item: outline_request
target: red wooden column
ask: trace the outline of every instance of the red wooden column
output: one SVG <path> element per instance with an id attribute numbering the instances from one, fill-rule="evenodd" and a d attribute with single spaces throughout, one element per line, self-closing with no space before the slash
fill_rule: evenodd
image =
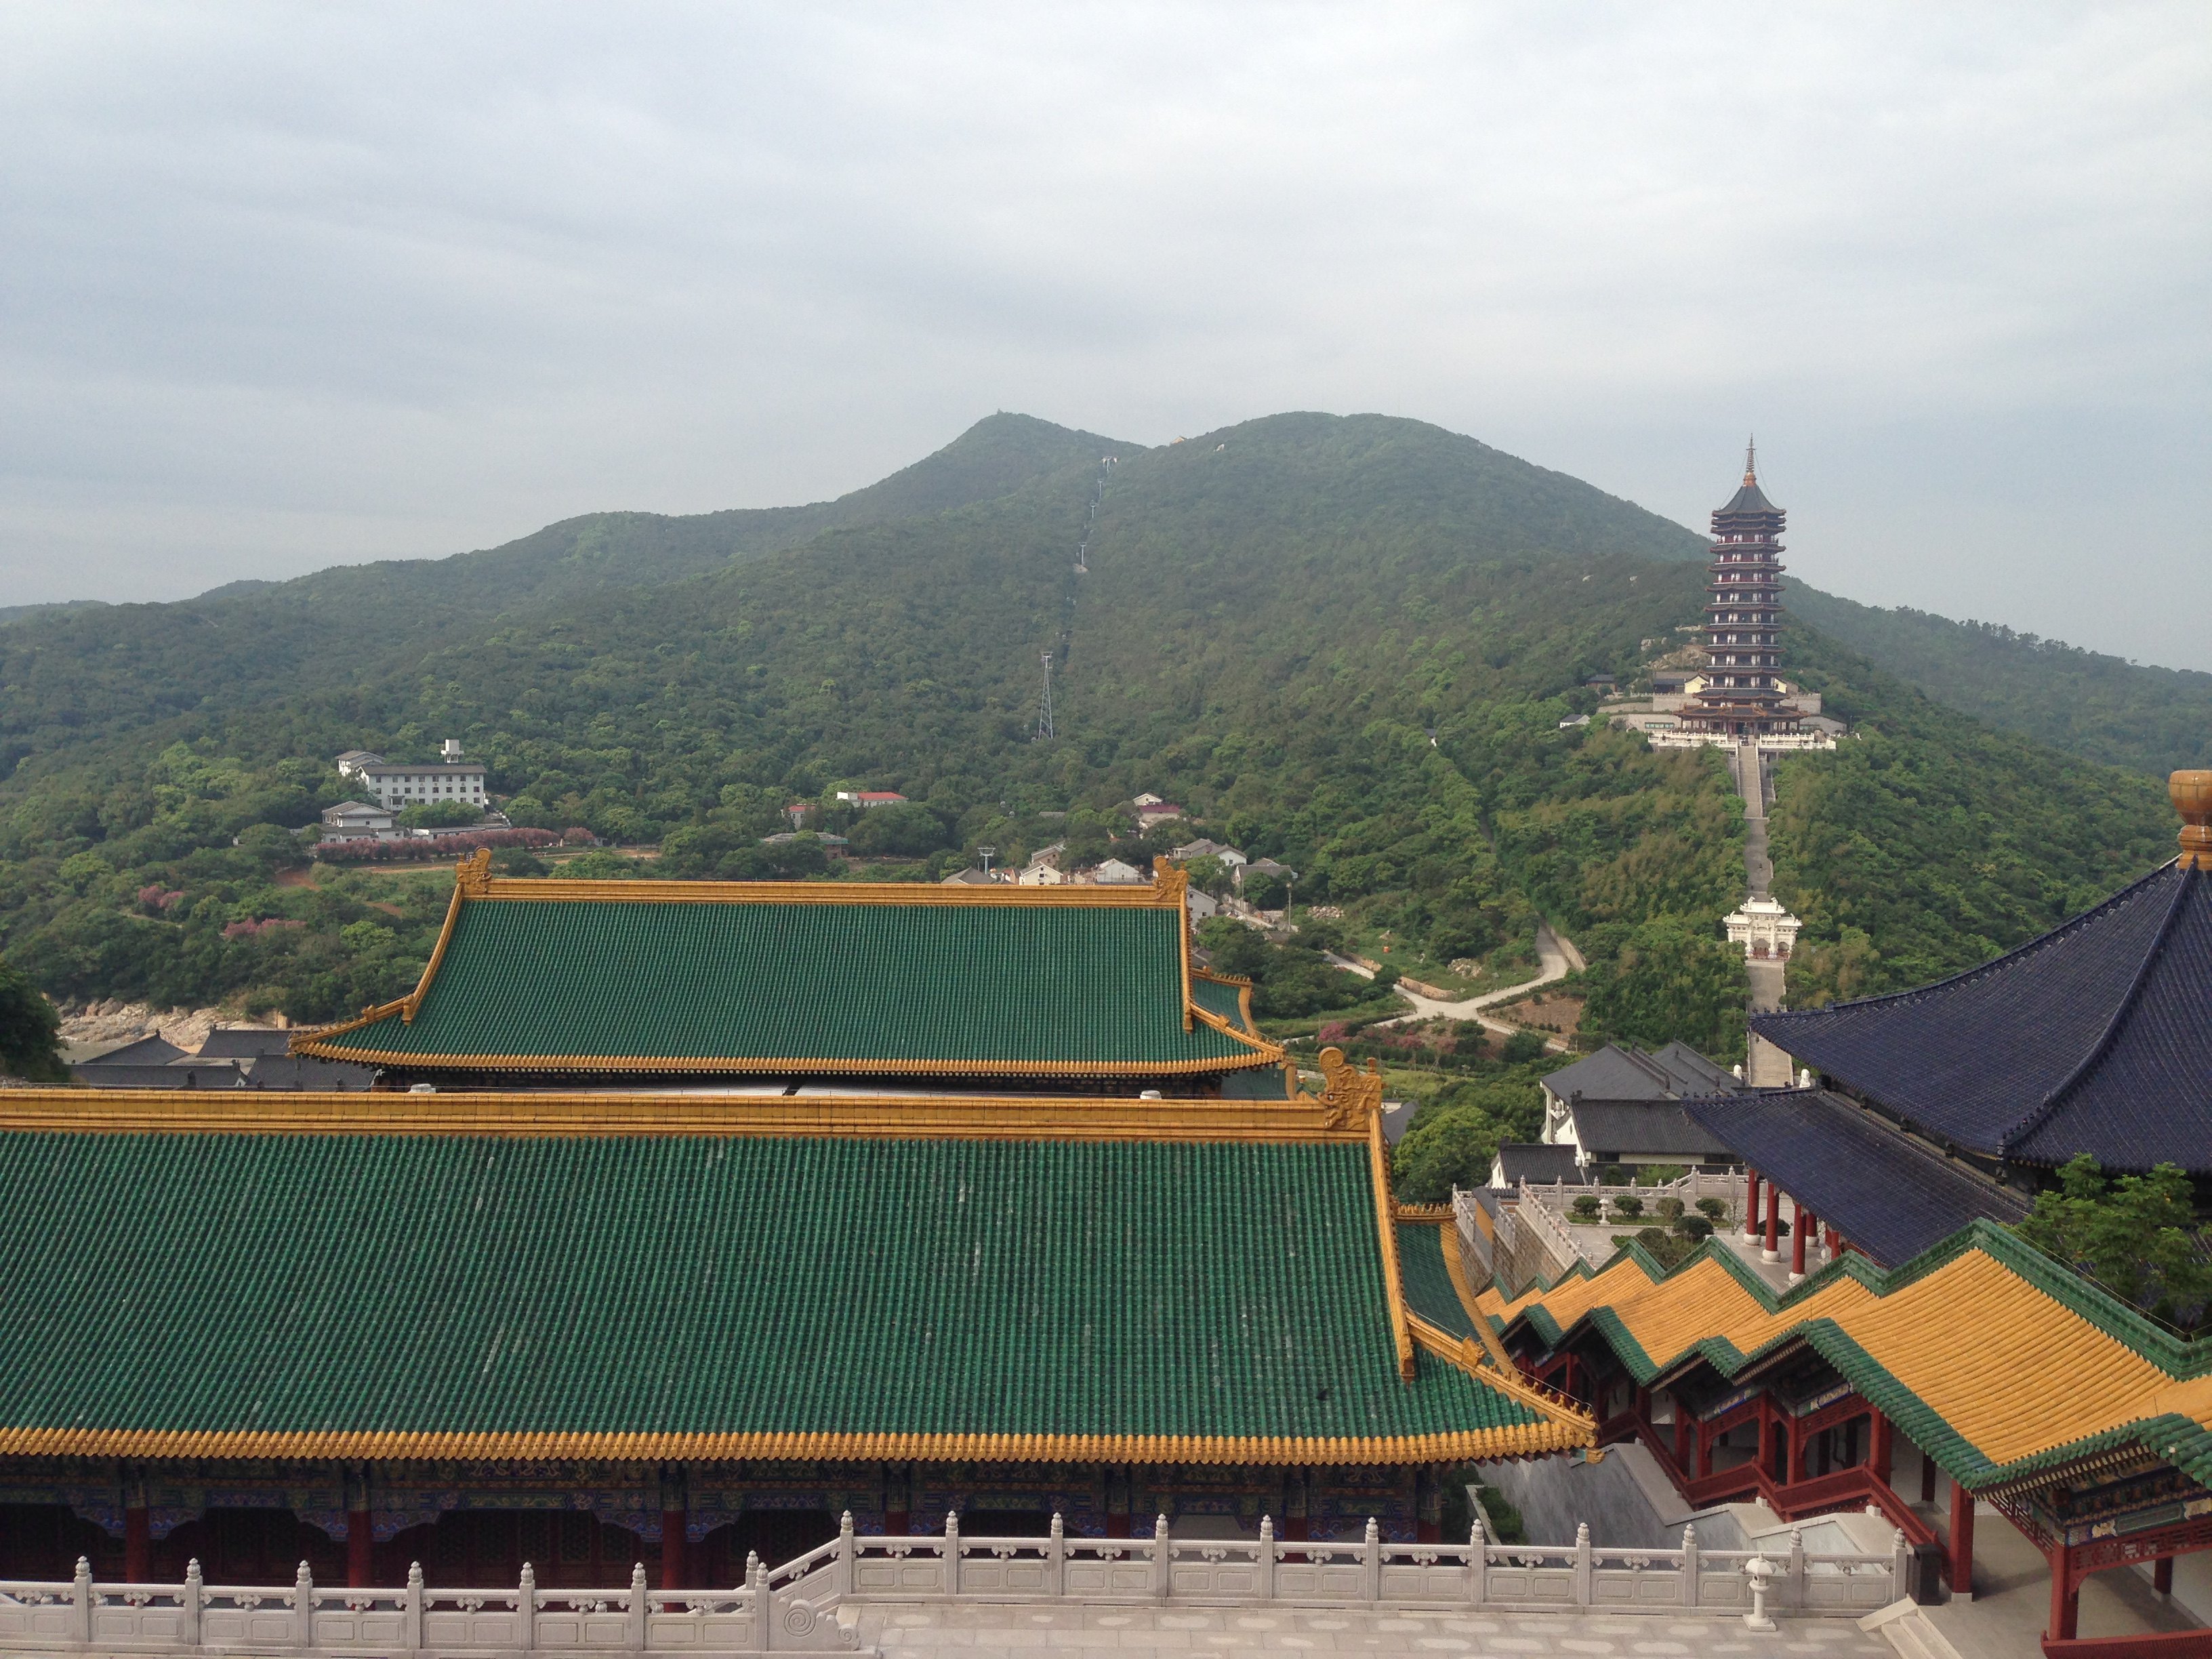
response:
<path id="1" fill-rule="evenodd" d="M 1770 1401 L 1762 1397 L 1757 1424 L 1758 1433 L 1756 1455 L 1758 1468 L 1760 1473 L 1771 1480 L 1772 1476 L 1773 1413 Z"/>
<path id="2" fill-rule="evenodd" d="M 127 1583 L 148 1583 L 151 1577 L 149 1517 L 148 1509 L 141 1503 L 126 1508 L 125 1511 L 125 1577 Z"/>
<path id="3" fill-rule="evenodd" d="M 2173 1569 L 2173 1556 L 2166 1555 L 2157 1559 L 2154 1565 L 2153 1576 L 2153 1589 L 2159 1594 L 2170 1596 L 2172 1591 Z"/>
<path id="4" fill-rule="evenodd" d="M 2063 1542 L 2053 1546 L 2048 1553 L 2051 1573 L 2051 1604 L 2045 1640 L 2073 1640 L 2078 1633 L 2079 1589 L 2070 1580 L 2070 1549 Z"/>
<path id="5" fill-rule="evenodd" d="M 1695 1478 L 1691 1452 L 1692 1425 L 1686 1402 L 1678 1392 L 1673 1399 L 1674 1457 L 1677 1466 L 1682 1469 L 1686 1478 Z"/>
<path id="6" fill-rule="evenodd" d="M 1922 1457 L 1921 1502 L 1932 1505 L 1936 1502 L 1936 1465 L 1934 1459 L 1923 1452 Z"/>
<path id="7" fill-rule="evenodd" d="M 1971 1596 L 1975 1502 L 1972 1495 L 1954 1480 L 1952 1484 L 1951 1521 L 1948 1561 L 1949 1585 L 1953 1594 Z"/>
<path id="8" fill-rule="evenodd" d="M 1748 1169 L 1747 1174 L 1744 1234 L 1747 1238 L 1753 1238 L 1759 1236 L 1761 1178 L 1756 1169 Z"/>
<path id="9" fill-rule="evenodd" d="M 661 1477 L 661 1589 L 671 1590 L 686 1589 L 686 1533 L 688 1519 L 688 1496 L 684 1473 L 680 1468 L 664 1468 Z"/>
<path id="10" fill-rule="evenodd" d="M 348 1584 L 352 1589 L 368 1588 L 374 1582 L 374 1536 L 368 1472 L 364 1468 L 346 1470 L 343 1482 L 347 1508 Z"/>
<path id="11" fill-rule="evenodd" d="M 1778 1240 L 1779 1206 L 1782 1194 L 1770 1184 L 1767 1194 L 1761 1255 L 1764 1261 L 1772 1263 L 1779 1261 Z"/>
<path id="12" fill-rule="evenodd" d="M 1886 1486 L 1892 1485 L 1891 1468 L 1893 1452 L 1893 1425 L 1886 1414 L 1877 1408 L 1870 1413 L 1870 1438 L 1867 1463 L 1872 1476 Z"/>
<path id="13" fill-rule="evenodd" d="M 1808 1225 L 1816 1224 L 1816 1218 L 1800 1207 L 1793 1221 L 1791 1261 L 1791 1277 L 1793 1280 L 1803 1279 L 1807 1270 L 1807 1239 Z"/>

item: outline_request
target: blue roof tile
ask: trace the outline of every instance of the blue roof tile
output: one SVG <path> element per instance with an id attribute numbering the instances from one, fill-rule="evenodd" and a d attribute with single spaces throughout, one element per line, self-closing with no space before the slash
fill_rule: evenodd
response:
<path id="1" fill-rule="evenodd" d="M 1753 1016 L 1752 1028 L 1797 1059 L 1953 1146 L 1991 1156 L 2054 1166 L 2087 1152 L 2108 1169 L 2142 1170 L 2166 1160 L 2197 1172 L 2212 1171 L 2212 885 L 2203 873 L 2170 864 L 2052 933 L 1968 973 L 1908 993 L 1812 1010 Z"/>

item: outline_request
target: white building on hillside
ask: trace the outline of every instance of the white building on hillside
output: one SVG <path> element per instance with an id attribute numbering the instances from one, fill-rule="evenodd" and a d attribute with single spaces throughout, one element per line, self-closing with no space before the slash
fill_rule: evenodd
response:
<path id="1" fill-rule="evenodd" d="M 434 763 L 388 762 L 362 750 L 340 757 L 341 771 L 347 770 L 347 762 L 353 762 L 349 775 L 357 776 L 380 805 L 391 811 L 434 802 L 456 802 L 482 810 L 487 805 L 485 763 L 463 760 L 459 741 L 447 738 L 443 745 L 441 759 Z"/>

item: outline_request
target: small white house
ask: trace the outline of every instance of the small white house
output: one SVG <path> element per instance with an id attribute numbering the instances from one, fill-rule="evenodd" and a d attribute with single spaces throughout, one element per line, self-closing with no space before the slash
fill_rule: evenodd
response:
<path id="1" fill-rule="evenodd" d="M 320 816 L 322 838 L 326 841 L 392 838 L 395 834 L 392 812 L 386 808 L 357 801 L 348 801 L 324 809 Z"/>
<path id="2" fill-rule="evenodd" d="M 1092 873 L 1093 881 L 1098 884 L 1142 884 L 1149 882 L 1150 877 L 1127 862 L 1117 859 L 1109 859 L 1097 865 Z"/>

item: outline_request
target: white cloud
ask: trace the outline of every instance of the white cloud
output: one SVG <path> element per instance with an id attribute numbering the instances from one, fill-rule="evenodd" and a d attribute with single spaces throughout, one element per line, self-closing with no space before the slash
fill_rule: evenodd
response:
<path id="1" fill-rule="evenodd" d="M 2212 210 L 2212 40 L 2196 7 L 1572 7 L 608 8 L 37 8 L 0 14 L 0 562 L 11 601 L 87 593 L 156 597 L 377 552 L 435 555 L 603 506 L 683 511 L 818 497 L 888 471 L 1000 406 L 1153 441 L 1286 407 L 1377 409 L 1439 420 L 1695 523 L 1726 489 L 1741 430 L 1760 428 L 1805 576 L 1856 597 L 1989 616 L 2149 659 L 2212 666 L 2192 618 L 2212 604 L 2203 460 Z"/>

